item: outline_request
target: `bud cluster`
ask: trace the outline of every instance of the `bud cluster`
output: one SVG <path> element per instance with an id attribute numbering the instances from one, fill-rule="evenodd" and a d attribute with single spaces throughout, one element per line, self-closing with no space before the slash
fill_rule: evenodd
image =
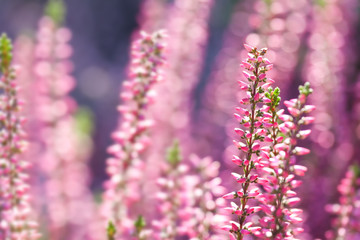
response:
<path id="1" fill-rule="evenodd" d="M 0 39 L 0 69 L 2 75 L 0 79 L 0 160 L 0 239 L 7 240 L 19 239 L 26 240 L 30 240 L 39 239 L 40 235 L 37 231 L 37 223 L 31 220 L 31 208 L 29 202 L 30 197 L 29 192 L 30 187 L 27 183 L 29 176 L 25 172 L 30 164 L 26 161 L 19 159 L 19 155 L 25 150 L 26 146 L 24 139 L 25 134 L 22 129 L 24 119 L 19 116 L 19 112 L 21 104 L 18 99 L 17 94 L 18 89 L 16 81 L 15 69 L 11 66 L 12 56 L 12 46 L 11 42 L 6 35 L 2 35 Z"/>
<path id="2" fill-rule="evenodd" d="M 234 155 L 232 161 L 242 169 L 241 173 L 231 173 L 240 185 L 240 190 L 222 196 L 226 199 L 238 199 L 238 202 L 231 202 L 231 206 L 225 209 L 236 217 L 238 221 L 230 221 L 230 225 L 224 227 L 230 234 L 231 239 L 243 239 L 245 235 L 250 234 L 261 239 L 292 239 L 297 233 L 302 231 L 301 227 L 295 229 L 294 224 L 301 222 L 301 210 L 291 207 L 300 201 L 293 190 L 302 183 L 295 179 L 295 175 L 303 176 L 307 168 L 296 164 L 295 155 L 303 155 L 309 153 L 308 149 L 296 146 L 298 139 L 304 139 L 310 134 L 310 130 L 301 130 L 301 126 L 312 123 L 314 119 L 304 115 L 315 109 L 314 106 L 304 104 L 312 90 L 308 83 L 299 87 L 300 93 L 299 98 L 284 102 L 290 114 L 284 114 L 285 110 L 277 109 L 281 101 L 279 88 L 272 89 L 271 85 L 274 81 L 266 76 L 267 72 L 272 69 L 272 64 L 265 58 L 266 50 L 244 45 L 248 53 L 248 59 L 241 64 L 247 71 L 243 71 L 246 81 L 239 81 L 240 87 L 246 93 L 246 97 L 239 101 L 244 106 L 236 108 L 235 117 L 242 127 L 234 130 L 243 141 L 234 140 L 235 144 L 240 151 L 240 156 Z M 255 213 L 259 216 L 257 221 L 250 220 L 249 216 Z"/>
<path id="3" fill-rule="evenodd" d="M 259 107 L 263 104 L 265 92 L 274 81 L 267 77 L 266 73 L 271 70 L 273 66 L 265 56 L 267 49 L 261 49 L 259 50 L 248 45 L 244 45 L 248 52 L 248 56 L 247 60 L 242 62 L 241 66 L 247 70 L 242 73 L 246 79 L 245 81 L 239 80 L 240 89 L 245 92 L 246 96 L 240 102 L 242 106 L 236 108 L 237 113 L 233 114 L 242 127 L 234 129 L 242 141 L 234 140 L 234 144 L 240 151 L 240 155 L 234 155 L 232 161 L 241 169 L 241 173 L 232 173 L 233 176 L 240 185 L 240 190 L 229 193 L 223 196 L 223 198 L 237 200 L 237 202 L 231 202 L 231 207 L 225 208 L 231 213 L 236 215 L 237 221 L 231 221 L 229 226 L 223 227 L 229 230 L 231 239 L 243 239 L 244 235 L 252 233 L 255 234 L 261 228 L 253 226 L 251 222 L 246 221 L 249 215 L 259 211 L 261 207 L 255 206 L 253 207 L 249 205 L 249 200 L 258 198 L 261 192 L 256 183 L 263 181 L 255 171 L 265 167 L 264 162 L 263 152 L 261 145 L 265 138 L 267 128 L 271 127 L 263 113 L 268 109 Z"/>
<path id="4" fill-rule="evenodd" d="M 164 64 L 164 42 L 165 35 L 163 31 L 159 31 L 150 35 L 142 31 L 140 40 L 136 41 L 132 49 L 132 63 L 130 69 L 130 80 L 124 81 L 121 96 L 124 103 L 117 108 L 122 114 L 122 120 L 118 129 L 114 132 L 113 137 L 115 144 L 110 147 L 109 151 L 114 157 L 107 159 L 107 171 L 110 178 L 105 184 L 106 189 L 103 206 L 104 214 L 114 222 L 118 233 L 127 236 L 126 234 L 133 234 L 134 230 L 134 225 L 129 212 L 133 203 L 138 201 L 140 197 L 139 180 L 145 167 L 144 162 L 140 160 L 140 155 L 145 149 L 150 141 L 147 137 L 147 132 L 153 123 L 147 116 L 147 111 L 148 105 L 152 103 L 153 97 L 152 89 L 154 84 L 161 79 L 160 66 Z"/>
<path id="5" fill-rule="evenodd" d="M 344 179 L 342 179 L 338 187 L 338 190 L 340 194 L 339 203 L 327 206 L 325 210 L 337 216 L 332 222 L 333 230 L 326 233 L 326 239 L 355 239 L 359 238 L 360 226 L 360 169 L 359 165 L 352 165 L 348 170 L 345 175 Z"/>
<path id="6" fill-rule="evenodd" d="M 307 148 L 298 147 L 297 143 L 299 139 L 304 139 L 310 134 L 311 130 L 301 130 L 301 126 L 309 124 L 313 121 L 313 118 L 305 115 L 316 108 L 311 105 L 305 105 L 305 101 L 312 90 L 307 82 L 305 85 L 299 87 L 300 93 L 298 98 L 283 102 L 290 114 L 285 114 L 283 109 L 279 110 L 278 106 L 281 100 L 279 96 L 280 92 L 280 88 L 269 88 L 265 95 L 266 108 L 267 108 L 271 126 L 267 131 L 265 139 L 270 145 L 263 147 L 263 155 L 268 161 L 262 171 L 266 180 L 260 183 L 266 192 L 259 198 L 262 210 L 266 215 L 259 220 L 262 230 L 258 235 L 258 237 L 277 239 L 292 239 L 299 233 L 303 232 L 303 229 L 295 226 L 302 221 L 301 215 L 303 210 L 292 207 L 301 200 L 300 199 L 294 189 L 301 185 L 301 181 L 295 179 L 295 175 L 303 176 L 308 169 L 304 166 L 296 164 L 296 155 L 304 155 L 310 152 Z"/>

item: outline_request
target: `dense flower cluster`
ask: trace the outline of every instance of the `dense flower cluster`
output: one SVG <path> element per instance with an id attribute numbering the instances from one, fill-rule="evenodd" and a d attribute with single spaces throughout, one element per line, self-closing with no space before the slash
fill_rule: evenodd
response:
<path id="1" fill-rule="evenodd" d="M 29 201 L 30 198 L 28 181 L 29 177 L 25 172 L 30 163 L 19 158 L 19 154 L 23 152 L 26 146 L 24 139 L 25 134 L 22 129 L 24 120 L 18 113 L 21 107 L 21 104 L 18 98 L 15 70 L 11 65 L 12 59 L 12 46 L 11 42 L 6 35 L 2 35 L 0 39 L 0 69 L 1 73 L 0 88 L 1 92 L 0 97 L 0 184 L 0 239 L 5 240 L 11 240 L 15 239 L 30 240 L 38 239 L 40 236 L 37 230 L 37 223 L 31 219 L 31 209 Z"/>
<path id="2" fill-rule="evenodd" d="M 263 169 L 267 180 L 261 183 L 266 192 L 262 196 L 260 201 L 262 209 L 267 215 L 261 219 L 260 223 L 263 228 L 262 233 L 262 237 L 276 239 L 292 239 L 299 233 L 303 232 L 302 228 L 295 225 L 302 222 L 301 214 L 303 210 L 292 207 L 301 200 L 295 191 L 296 188 L 301 185 L 301 181 L 295 179 L 295 175 L 303 176 L 307 170 L 306 166 L 297 165 L 295 155 L 304 155 L 309 153 L 308 149 L 302 147 L 298 147 L 297 143 L 299 139 L 304 139 L 312 132 L 309 130 L 301 130 L 301 125 L 307 125 L 313 122 L 314 118 L 304 115 L 315 109 L 313 105 L 305 105 L 306 98 L 312 91 L 308 83 L 299 88 L 300 92 L 299 97 L 285 102 L 290 115 L 284 114 L 284 110 L 277 110 L 280 100 L 280 90 L 269 88 L 265 95 L 264 102 L 267 102 L 265 108 L 268 109 L 267 117 L 271 126 L 268 130 L 264 139 L 272 144 L 263 148 L 266 151 L 262 154 L 269 161 Z"/>
<path id="3" fill-rule="evenodd" d="M 246 79 L 245 81 L 239 80 L 240 89 L 244 91 L 247 95 L 239 102 L 244 106 L 236 108 L 237 113 L 233 114 L 243 128 L 235 128 L 235 131 L 243 141 L 234 140 L 234 143 L 240 151 L 241 155 L 234 155 L 232 161 L 242 169 L 241 174 L 236 173 L 232 173 L 233 176 L 240 185 L 240 190 L 232 192 L 223 196 L 226 199 L 236 199 L 238 202 L 232 202 L 230 207 L 228 208 L 229 212 L 237 216 L 237 221 L 230 221 L 231 225 L 224 228 L 229 228 L 231 238 L 236 239 L 243 239 L 244 235 L 259 231 L 260 227 L 253 227 L 251 222 L 246 221 L 249 215 L 259 211 L 261 207 L 255 206 L 250 206 L 248 201 L 259 197 L 260 190 L 255 184 L 261 180 L 255 170 L 265 167 L 260 156 L 266 154 L 260 145 L 264 140 L 264 136 L 266 133 L 266 128 L 272 126 L 265 121 L 263 111 L 267 109 L 258 107 L 263 100 L 264 91 L 273 83 L 273 80 L 266 77 L 266 72 L 272 69 L 272 64 L 264 57 L 268 49 L 262 49 L 258 50 L 246 44 L 245 48 L 249 51 L 247 60 L 242 63 L 242 67 L 246 69 L 243 73 Z"/>
<path id="4" fill-rule="evenodd" d="M 186 165 L 181 163 L 181 158 L 180 151 L 177 141 L 168 151 L 167 161 L 163 164 L 161 176 L 156 183 L 159 185 L 161 191 L 156 196 L 159 202 L 158 206 L 161 214 L 161 219 L 153 221 L 153 225 L 157 230 L 154 235 L 154 238 L 158 240 L 174 240 L 179 234 L 179 230 L 177 227 L 180 220 L 179 216 L 179 212 L 183 204 L 184 197 L 182 189 L 184 184 L 184 177 L 189 169 Z"/>
<path id="5" fill-rule="evenodd" d="M 172 240 L 185 238 L 195 240 L 206 240 L 217 239 L 224 237 L 218 231 L 218 223 L 223 222 L 224 217 L 218 214 L 218 208 L 222 201 L 221 199 L 216 200 L 217 197 L 224 193 L 224 188 L 220 185 L 222 180 L 218 177 L 219 163 L 213 161 L 209 157 L 202 159 L 195 155 L 190 156 L 191 165 L 182 160 L 182 158 L 177 141 L 168 151 L 167 157 L 167 161 L 163 163 L 161 175 L 157 182 L 161 190 L 157 194 L 158 206 L 160 214 L 160 219 L 153 221 L 153 226 L 157 230 L 153 232 L 153 237 L 156 239 Z"/>
<path id="6" fill-rule="evenodd" d="M 358 165 L 353 165 L 347 171 L 344 179 L 342 179 L 338 187 L 338 190 L 340 193 L 339 203 L 327 206 L 327 210 L 333 214 L 337 215 L 337 218 L 333 220 L 333 230 L 327 232 L 327 239 L 356 239 L 360 237 L 360 174 L 360 169 Z"/>
<path id="7" fill-rule="evenodd" d="M 219 210 L 224 204 L 223 199 L 219 198 L 226 190 L 221 185 L 222 182 L 220 177 L 218 177 L 220 165 L 218 161 L 213 161 L 210 157 L 200 158 L 196 155 L 191 155 L 189 158 L 191 164 L 188 168 L 192 169 L 192 173 L 184 177 L 184 191 L 187 201 L 180 214 L 182 221 L 179 227 L 181 232 L 186 235 L 189 239 L 196 240 L 212 240 L 224 238 L 218 227 L 221 223 L 225 221 L 224 216 L 219 214 Z"/>
<path id="8" fill-rule="evenodd" d="M 312 123 L 314 118 L 303 115 L 314 110 L 314 106 L 305 104 L 306 98 L 312 91 L 308 83 L 299 88 L 300 92 L 298 99 L 293 99 L 285 102 L 290 115 L 284 114 L 284 110 L 279 110 L 278 106 L 280 102 L 280 89 L 269 87 L 274 81 L 266 77 L 266 73 L 273 67 L 265 57 L 266 49 L 256 50 L 258 49 L 245 44 L 248 53 L 248 59 L 241 64 L 247 71 L 243 72 L 247 82 L 239 80 L 240 88 L 248 94 L 240 101 L 245 107 L 238 107 L 235 116 L 243 128 L 235 128 L 235 132 L 241 137 L 242 142 L 234 141 L 235 145 L 244 154 L 239 156 L 234 155 L 232 161 L 242 169 L 242 174 L 232 173 L 237 182 L 241 184 L 240 190 L 224 195 L 224 199 L 239 199 L 239 203 L 232 202 L 230 207 L 226 209 L 237 216 L 237 221 L 230 221 L 231 225 L 224 227 L 230 231 L 230 236 L 234 239 L 243 239 L 245 234 L 253 234 L 259 238 L 290 239 L 297 233 L 302 232 L 302 228 L 293 228 L 293 225 L 302 221 L 300 215 L 302 210 L 291 207 L 300 201 L 293 190 L 302 183 L 294 179 L 295 175 L 303 176 L 307 168 L 296 164 L 295 155 L 303 155 L 309 153 L 308 149 L 297 146 L 297 140 L 306 138 L 312 132 L 308 130 L 300 130 L 300 126 Z M 258 225 L 248 219 L 251 214 L 261 211 L 266 215 L 260 217 Z M 251 199 L 257 199 L 253 206 L 249 205 Z"/>
<path id="9" fill-rule="evenodd" d="M 37 209 L 39 222 L 48 228 L 46 236 L 54 240 L 65 238 L 69 240 L 82 238 L 95 239 L 99 237 L 97 210 L 89 186 L 90 175 L 86 160 L 91 152 L 91 141 L 88 136 L 83 136 L 74 113 L 78 110 L 75 101 L 68 95 L 75 85 L 75 79 L 71 76 L 72 64 L 69 59 L 72 53 L 72 49 L 69 43 L 71 36 L 70 30 L 60 26 L 50 17 L 46 16 L 40 20 L 36 41 L 23 35 L 17 42 L 17 49 L 14 54 L 16 62 L 22 65 L 19 80 L 24 88 L 21 93 L 24 100 L 24 109 L 28 120 L 24 127 L 28 134 L 29 144 L 29 150 L 24 157 L 33 164 L 30 181 L 34 186 L 31 191 L 34 196 L 35 208 Z"/>
<path id="10" fill-rule="evenodd" d="M 107 160 L 107 171 L 110 177 L 109 181 L 105 184 L 106 189 L 103 206 L 105 216 L 114 222 L 118 232 L 124 234 L 132 234 L 134 225 L 131 215 L 136 213 L 130 213 L 132 207 L 136 202 L 140 200 L 139 183 L 144 166 L 144 162 L 141 159 L 141 154 L 145 149 L 150 141 L 146 133 L 153 123 L 147 116 L 146 111 L 153 98 L 153 93 L 152 89 L 153 85 L 161 79 L 160 67 L 164 62 L 163 52 L 165 35 L 163 31 L 159 31 L 150 35 L 142 31 L 141 39 L 134 43 L 132 55 L 133 58 L 129 76 L 131 78 L 123 83 L 123 90 L 121 97 L 124 103 L 117 108 L 122 114 L 122 120 L 117 130 L 114 132 L 113 137 L 116 143 L 108 149 L 113 156 Z"/>

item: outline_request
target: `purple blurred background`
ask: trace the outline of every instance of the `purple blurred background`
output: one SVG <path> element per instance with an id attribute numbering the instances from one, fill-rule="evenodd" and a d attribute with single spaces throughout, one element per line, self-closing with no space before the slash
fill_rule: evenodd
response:
<path id="1" fill-rule="evenodd" d="M 119 102 L 119 92 L 121 83 L 126 77 L 126 69 L 129 58 L 129 48 L 132 34 L 139 26 L 137 19 L 142 1 L 138 0 L 66 0 L 67 12 L 64 25 L 72 31 L 73 35 L 71 42 L 74 49 L 72 60 L 75 65 L 73 73 L 78 85 L 71 95 L 77 100 L 79 105 L 88 107 L 94 114 L 94 131 L 93 135 L 94 145 L 93 155 L 90 164 L 93 176 L 92 188 L 96 191 L 100 191 L 103 181 L 107 178 L 104 169 L 107 156 L 106 149 L 112 142 L 109 134 L 115 129 L 118 119 L 116 108 Z M 335 95 L 325 91 L 329 100 L 336 98 L 343 105 L 337 106 L 331 106 L 331 114 L 342 116 L 346 116 L 346 121 L 334 121 L 340 130 L 330 129 L 334 132 L 347 131 L 351 136 L 349 142 L 351 146 L 342 143 L 341 136 L 330 135 L 330 140 L 326 139 L 320 144 L 311 146 L 316 149 L 314 153 L 320 161 L 312 162 L 311 156 L 305 160 L 305 165 L 313 167 L 309 175 L 317 177 L 305 180 L 308 187 L 303 193 L 303 204 L 311 211 L 337 199 L 336 186 L 346 169 L 344 166 L 351 162 L 360 162 L 360 152 L 358 127 L 360 108 L 359 109 L 358 79 L 360 67 L 359 51 L 357 47 L 360 43 L 359 24 L 358 18 L 360 10 L 358 2 L 353 9 L 357 14 L 351 19 L 351 24 L 346 23 L 351 17 L 345 14 L 339 25 L 347 25 L 344 52 L 342 58 L 337 59 L 338 55 L 334 54 L 333 60 L 345 62 L 343 68 L 336 73 L 343 76 L 341 84 L 335 87 L 341 88 L 341 94 Z M 236 14 L 247 11 L 242 9 L 241 0 L 216 0 L 213 8 L 209 23 L 210 32 L 204 64 L 199 83 L 192 94 L 195 106 L 193 114 L 195 120 L 202 119 L 199 113 L 203 106 L 202 97 L 206 92 L 207 83 L 212 79 L 211 73 L 216 65 L 216 59 L 224 46 L 225 38 L 229 33 L 235 35 L 234 39 L 242 39 L 249 31 L 247 15 L 238 16 L 237 25 L 242 29 L 234 29 L 230 23 Z M 0 32 L 7 32 L 12 39 L 22 33 L 34 34 L 37 28 L 38 21 L 43 14 L 43 10 L 47 1 L 39 0 L 2 0 L 0 10 Z M 287 77 L 286 84 L 287 91 L 282 91 L 282 99 L 294 98 L 297 93 L 297 86 L 310 77 L 305 66 L 310 49 L 308 43 L 314 31 L 313 26 L 310 23 L 299 40 L 298 50 L 295 54 L 297 61 L 292 73 Z M 316 237 L 321 237 L 324 229 L 328 229 L 329 221 L 326 216 L 314 216 L 312 230 Z M 229 144 L 225 139 L 227 129 L 221 127 L 214 130 L 220 139 L 217 146 L 218 151 L 222 152 Z M 337 157 L 343 153 L 348 153 L 347 161 L 337 167 L 336 163 Z M 239 50 L 242 46 L 242 41 L 232 43 L 232 47 Z M 312 138 L 313 142 L 320 142 L 320 133 Z M 331 140 L 332 136 L 334 142 L 330 147 L 326 146 L 326 142 Z M 203 138 L 200 132 L 194 135 L 196 140 Z M 333 184 L 331 192 L 326 192 L 330 184 Z M 315 143 L 308 142 L 303 145 L 308 146 Z M 314 19 L 306 18 L 309 23 Z M 215 156 L 220 156 L 215 153 L 211 152 Z M 326 197 L 320 198 L 324 193 Z M 326 180 L 333 177 L 332 181 Z M 320 228 L 317 234 L 316 228 Z M 333 151 L 338 154 L 332 155 Z"/>
<path id="2" fill-rule="evenodd" d="M 107 1 L 97 0 L 80 0 L 72 1 L 65 1 L 67 8 L 67 12 L 64 25 L 72 31 L 73 35 L 71 43 L 74 49 L 73 61 L 75 65 L 73 74 L 77 81 L 77 88 L 71 93 L 81 106 L 87 106 L 94 112 L 95 130 L 94 134 L 95 146 L 93 157 L 91 161 L 91 166 L 93 173 L 93 185 L 94 189 L 100 189 L 102 183 L 106 178 L 105 171 L 105 160 L 107 156 L 106 149 L 111 143 L 110 133 L 115 129 L 118 117 L 116 107 L 119 102 L 119 94 L 121 83 L 126 77 L 126 68 L 129 57 L 129 50 L 131 35 L 139 26 L 136 17 L 139 13 L 141 0 L 111 0 Z M 5 32 L 13 39 L 21 33 L 34 34 L 37 28 L 38 21 L 43 14 L 44 8 L 47 1 L 33 0 L 16 0 L 8 1 L 1 1 L 0 16 L 0 32 Z M 221 46 L 222 36 L 230 17 L 232 8 L 238 1 L 230 0 L 222 0 L 217 2 L 213 9 L 212 15 L 209 23 L 211 29 L 207 55 L 201 83 L 197 90 L 196 95 L 202 93 L 202 87 L 206 82 L 214 59 Z"/>

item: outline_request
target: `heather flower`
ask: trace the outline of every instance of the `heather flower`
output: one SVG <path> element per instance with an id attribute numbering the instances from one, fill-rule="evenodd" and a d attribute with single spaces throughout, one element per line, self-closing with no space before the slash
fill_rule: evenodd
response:
<path id="1" fill-rule="evenodd" d="M 178 227 L 181 234 L 186 236 L 190 239 L 195 240 L 207 240 L 223 238 L 217 226 L 225 220 L 223 216 L 219 214 L 218 209 L 224 205 L 224 200 L 218 197 L 224 194 L 225 188 L 221 186 L 221 180 L 218 176 L 220 163 L 211 159 L 209 156 L 201 159 L 195 155 L 191 155 L 189 159 L 192 164 L 189 167 L 193 172 L 184 176 L 183 192 L 186 200 L 184 205 L 180 210 L 180 214 L 181 222 Z"/>
<path id="2" fill-rule="evenodd" d="M 360 237 L 360 173 L 360 169 L 358 165 L 352 165 L 347 171 L 345 175 L 344 179 L 342 179 L 338 187 L 338 190 L 340 194 L 339 203 L 327 206 L 326 209 L 329 212 L 337 216 L 332 222 L 332 230 L 329 230 L 326 234 L 326 239 L 356 239 Z"/>
<path id="3" fill-rule="evenodd" d="M 147 117 L 147 107 L 153 102 L 152 95 L 152 91 L 153 85 L 161 79 L 160 72 L 160 67 L 164 62 L 163 53 L 164 45 L 163 41 L 165 36 L 163 31 L 159 31 L 149 35 L 143 31 L 140 39 L 134 43 L 132 50 L 132 62 L 129 77 L 131 78 L 123 83 L 123 89 L 121 97 L 124 103 L 117 108 L 122 114 L 122 120 L 118 128 L 113 135 L 115 144 L 109 148 L 109 152 L 114 156 L 107 160 L 107 171 L 110 178 L 105 184 L 106 189 L 103 206 L 105 216 L 113 222 L 117 230 L 117 236 L 125 237 L 134 233 L 134 215 L 132 206 L 141 199 L 139 183 L 145 166 L 141 158 L 141 154 L 146 148 L 150 141 L 146 135 L 153 122 Z"/>
<path id="4" fill-rule="evenodd" d="M 168 20 L 165 26 L 171 39 L 171 41 L 165 54 L 168 63 L 164 71 L 164 81 L 155 86 L 155 91 L 161 94 L 161 101 L 156 102 L 150 110 L 149 108 L 150 115 L 154 120 L 152 141 L 156 143 L 148 151 L 147 164 L 145 173 L 147 178 L 153 179 L 158 177 L 161 163 L 158 159 L 163 159 L 167 148 L 174 138 L 175 135 L 182 147 L 182 151 L 186 159 L 188 159 L 189 154 L 193 152 L 194 148 L 198 148 L 198 143 L 193 141 L 194 139 L 191 133 L 191 119 L 193 107 L 193 99 L 192 94 L 198 84 L 208 37 L 208 27 L 207 23 L 209 18 L 213 0 L 203 0 L 199 1 L 187 0 L 176 0 L 173 4 L 169 4 L 167 11 Z M 152 181 L 147 181 L 145 187 L 144 200 L 148 206 L 157 204 L 151 196 L 152 192 L 157 191 L 157 185 Z M 154 209 L 146 209 L 145 217 L 150 220 L 155 214 Z"/>
<path id="5" fill-rule="evenodd" d="M 353 124 L 359 113 L 353 97 L 357 94 L 353 75 L 358 71 L 355 64 L 357 52 L 352 50 L 356 47 L 354 35 L 356 30 L 357 18 L 355 10 L 359 2 L 355 0 L 344 1 L 338 0 L 332 1 L 316 1 L 311 7 L 309 22 L 309 35 L 307 43 L 308 50 L 303 67 L 303 81 L 309 81 L 316 94 L 309 96 L 309 103 L 315 105 L 317 109 L 312 116 L 316 118 L 311 128 L 313 132 L 310 137 L 312 156 L 312 164 L 313 174 L 305 184 L 315 182 L 305 189 L 310 194 L 304 194 L 303 200 L 312 215 L 307 222 L 312 233 L 324 232 L 330 227 L 330 214 L 322 212 L 326 204 L 336 192 L 334 188 L 328 188 L 338 184 L 337 180 L 346 169 L 350 160 L 357 158 L 358 143 L 354 142 L 356 129 Z M 321 198 L 325 200 L 319 202 Z"/>
<path id="6" fill-rule="evenodd" d="M 210 76 L 205 88 L 202 106 L 197 112 L 195 130 L 201 136 L 200 141 L 201 146 L 199 154 L 203 151 L 217 159 L 223 158 L 228 159 L 233 149 L 227 148 L 225 152 L 222 150 L 229 145 L 226 141 L 233 126 L 232 122 L 227 121 L 232 113 L 232 103 L 240 97 L 231 79 L 237 74 L 238 56 L 244 57 L 247 53 L 246 49 L 241 49 L 239 42 L 246 42 L 251 45 L 263 46 L 267 46 L 269 50 L 266 57 L 274 62 L 274 68 L 271 72 L 270 76 L 276 80 L 276 84 L 282 88 L 287 95 L 290 84 L 295 80 L 298 63 L 301 44 L 306 36 L 307 16 L 310 6 L 309 1 L 305 0 L 294 1 L 282 0 L 265 1 L 261 0 L 244 0 L 237 3 L 232 10 L 232 15 L 229 23 L 224 35 L 223 45 L 217 56 L 214 66 L 212 66 Z M 222 146 L 217 149 L 212 146 Z M 218 134 L 211 134 L 216 131 Z"/>
<path id="7" fill-rule="evenodd" d="M 236 128 L 235 131 L 238 132 L 242 141 L 234 140 L 234 144 L 240 151 L 239 156 L 234 155 L 232 161 L 241 168 L 241 172 L 233 174 L 236 181 L 240 184 L 239 190 L 227 194 L 222 198 L 235 200 L 231 204 L 231 213 L 236 216 L 236 221 L 231 221 L 229 226 L 223 227 L 229 230 L 231 237 L 238 239 L 243 239 L 246 234 L 256 234 L 260 229 L 256 226 L 251 226 L 252 223 L 247 221 L 248 216 L 260 210 L 259 208 L 250 206 L 250 200 L 257 199 L 261 196 L 260 191 L 256 184 L 258 177 L 255 171 L 263 167 L 261 154 L 267 154 L 260 145 L 264 140 L 263 133 L 263 129 L 268 127 L 263 120 L 264 118 L 262 109 L 260 105 L 264 100 L 264 86 L 267 87 L 273 81 L 267 78 L 266 74 L 269 68 L 267 63 L 265 63 L 265 56 L 267 49 L 258 49 L 245 44 L 245 48 L 248 49 L 248 58 L 240 65 L 247 71 L 244 71 L 245 81 L 239 80 L 240 89 L 245 92 L 245 97 L 239 101 L 243 106 L 236 108 L 236 112 L 234 115 L 236 119 L 242 127 L 242 131 Z"/>
<path id="8" fill-rule="evenodd" d="M 153 220 L 154 234 L 154 239 L 159 240 L 175 240 L 179 233 L 178 224 L 180 221 L 179 212 L 183 204 L 183 193 L 182 189 L 184 182 L 184 177 L 189 169 L 187 165 L 181 163 L 182 158 L 180 152 L 179 146 L 177 142 L 175 142 L 172 147 L 168 149 L 167 158 L 162 167 L 161 177 L 156 181 L 160 188 L 160 192 L 158 192 L 156 196 L 158 204 L 158 209 L 161 215 L 159 220 Z"/>
<path id="9" fill-rule="evenodd" d="M 284 114 L 284 110 L 279 110 L 278 106 L 280 102 L 280 90 L 269 88 L 265 94 L 265 98 L 270 99 L 265 105 L 268 113 L 263 115 L 270 119 L 262 119 L 271 125 L 265 137 L 271 144 L 267 149 L 267 157 L 268 161 L 263 169 L 265 173 L 263 177 L 266 180 L 260 183 L 266 191 L 262 196 L 260 200 L 262 209 L 266 216 L 260 219 L 260 224 L 263 228 L 261 233 L 257 236 L 267 239 L 294 239 L 295 236 L 304 230 L 296 225 L 302 222 L 301 214 L 302 210 L 293 207 L 301 200 L 296 195 L 295 188 L 299 186 L 301 182 L 294 179 L 296 175 L 303 176 L 307 170 L 306 167 L 296 164 L 296 155 L 304 155 L 309 153 L 308 149 L 297 146 L 298 139 L 303 139 L 311 133 L 307 130 L 301 130 L 301 127 L 308 124 L 305 114 L 315 109 L 310 105 L 305 105 L 306 98 L 313 92 L 310 86 L 307 82 L 305 85 L 299 87 L 299 98 L 284 102 L 290 114 L 290 115 Z"/>
<path id="10" fill-rule="evenodd" d="M 50 16 L 42 17 L 39 22 L 36 41 L 21 35 L 17 43 L 14 55 L 17 63 L 22 65 L 19 80 L 23 88 L 21 95 L 24 99 L 24 113 L 28 120 L 24 125 L 29 139 L 29 149 L 23 157 L 30 161 L 34 166 L 31 170 L 30 182 L 34 186 L 31 191 L 34 198 L 34 205 L 37 211 L 38 220 L 44 230 L 44 235 L 54 240 L 59 239 L 101 239 L 99 218 L 93 196 L 89 188 L 90 182 L 90 174 L 87 165 L 91 153 L 92 141 L 89 136 L 91 130 L 82 131 L 79 120 L 87 120 L 89 116 L 76 106 L 76 102 L 68 95 L 76 83 L 71 74 L 72 64 L 69 59 L 73 53 L 69 42 L 72 34 L 68 28 L 61 26 L 61 16 L 54 17 L 51 13 L 53 8 L 60 9 L 61 1 L 50 1 L 46 11 Z"/>
<path id="11" fill-rule="evenodd" d="M 19 114 L 21 108 L 21 104 L 18 98 L 18 91 L 15 70 L 11 64 L 12 60 L 12 46 L 11 42 L 6 35 L 2 35 L 0 39 L 0 69 L 1 73 L 0 86 L 1 91 L 0 98 L 0 144 L 1 142 L 0 154 L 0 239 L 7 240 L 17 239 L 28 240 L 39 239 L 40 235 L 37 230 L 38 226 L 36 222 L 31 219 L 32 210 L 29 202 L 30 198 L 29 191 L 30 187 L 27 183 L 29 177 L 26 173 L 26 169 L 29 167 L 30 163 L 19 158 L 19 154 L 25 150 L 26 146 L 24 139 L 25 134 L 22 128 L 24 120 Z"/>
<path id="12" fill-rule="evenodd" d="M 193 109 L 192 94 L 199 82 L 206 47 L 208 38 L 208 21 L 213 3 L 213 0 L 203 0 L 199 1 L 187 0 L 176 0 L 172 6 L 168 11 L 169 19 L 166 26 L 171 37 L 171 43 L 166 54 L 168 65 L 164 72 L 164 78 L 169 80 L 161 83 L 156 86 L 156 91 L 161 93 L 162 101 L 155 104 L 151 111 L 151 113 L 155 121 L 153 140 L 157 143 L 150 151 L 150 160 L 155 168 L 150 171 L 156 171 L 157 163 L 158 159 L 162 157 L 169 143 L 173 141 L 174 135 L 180 141 L 185 156 L 192 152 L 197 145 L 193 143 L 193 139 L 191 136 L 191 118 Z"/>

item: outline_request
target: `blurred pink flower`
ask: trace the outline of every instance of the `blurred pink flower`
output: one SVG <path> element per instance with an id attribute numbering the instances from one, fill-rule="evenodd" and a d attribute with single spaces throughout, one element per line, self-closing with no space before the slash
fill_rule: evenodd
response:
<path id="1" fill-rule="evenodd" d="M 134 43 L 132 49 L 132 62 L 129 75 L 131 78 L 123 83 L 123 88 L 121 96 L 124 103 L 118 107 L 122 114 L 122 118 L 118 128 L 113 135 L 115 142 L 108 150 L 114 157 L 107 159 L 107 172 L 110 178 L 105 184 L 106 191 L 104 195 L 103 209 L 103 213 L 106 218 L 114 222 L 118 233 L 118 237 L 122 239 L 133 235 L 134 231 L 134 225 L 136 217 L 133 211 L 133 205 L 141 201 L 142 196 L 140 190 L 140 186 L 142 183 L 142 172 L 145 168 L 144 162 L 141 158 L 141 153 L 146 149 L 150 142 L 147 133 L 152 124 L 148 116 L 147 111 L 149 104 L 151 104 L 151 98 L 150 94 L 153 87 L 161 78 L 161 72 L 160 68 L 164 63 L 164 42 L 165 34 L 162 30 L 151 34 L 141 32 L 141 38 Z"/>

